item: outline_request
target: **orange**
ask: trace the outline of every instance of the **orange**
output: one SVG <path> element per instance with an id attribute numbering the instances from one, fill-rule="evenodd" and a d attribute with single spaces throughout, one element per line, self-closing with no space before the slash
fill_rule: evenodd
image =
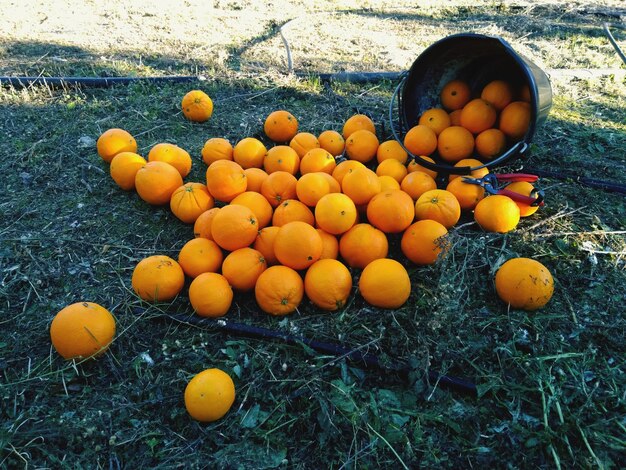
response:
<path id="1" fill-rule="evenodd" d="M 403 179 L 400 184 L 401 190 L 408 194 L 413 201 L 416 201 L 424 192 L 438 188 L 434 178 L 423 172 L 417 171 L 416 172 L 408 173 Z"/>
<path id="2" fill-rule="evenodd" d="M 174 191 L 170 200 L 170 208 L 173 214 L 181 221 L 189 224 L 194 223 L 201 214 L 214 206 L 214 200 L 208 191 L 206 185 L 199 183 L 190 182 L 185 184 Z"/>
<path id="3" fill-rule="evenodd" d="M 317 231 L 322 239 L 323 248 L 322 249 L 322 253 L 319 259 L 337 259 L 339 252 L 339 242 L 335 236 L 326 232 L 323 230 L 318 228 Z"/>
<path id="4" fill-rule="evenodd" d="M 461 122 L 460 118 L 462 110 L 463 109 L 458 109 L 453 111 L 449 113 L 450 121 L 450 125 L 453 126 L 461 126 Z"/>
<path id="5" fill-rule="evenodd" d="M 336 166 L 335 157 L 323 148 L 316 148 L 308 151 L 302 158 L 300 165 L 300 172 L 303 176 L 308 173 L 319 172 L 324 172 L 331 175 Z"/>
<path id="6" fill-rule="evenodd" d="M 464 182 L 463 177 L 459 178 L 456 178 L 450 181 L 446 188 L 446 190 L 452 193 L 457 199 L 462 210 L 473 210 L 481 199 L 482 200 L 485 196 L 485 190 L 479 185 Z"/>
<path id="7" fill-rule="evenodd" d="M 356 205 L 367 204 L 370 200 L 373 197 L 380 192 L 381 188 L 380 182 L 377 175 L 371 170 L 367 168 L 361 168 L 349 173 L 344 177 L 341 185 L 343 193 L 347 195 Z"/>
<path id="8" fill-rule="evenodd" d="M 411 291 L 411 284 L 409 276 L 405 268 L 398 261 L 384 258 L 375 260 L 368 264 L 362 272 L 359 281 L 359 290 L 362 296 L 369 304 L 380 308 L 395 309 L 401 307 L 407 300 Z"/>
<path id="9" fill-rule="evenodd" d="M 506 148 L 506 136 L 500 129 L 492 128 L 484 131 L 477 135 L 475 139 L 475 149 L 479 156 L 485 159 L 489 160 L 502 154 Z"/>
<path id="10" fill-rule="evenodd" d="M 218 137 L 214 138 L 211 138 L 206 141 L 201 151 L 201 153 L 203 160 L 207 165 L 211 165 L 215 160 L 233 160 L 233 146 L 227 139 Z"/>
<path id="11" fill-rule="evenodd" d="M 203 371 L 196 375 L 190 380 L 185 389 L 184 396 L 185 407 L 192 418 L 198 421 L 205 422 L 212 422 L 220 419 L 229 411 L 235 399 L 235 387 L 233 382 L 229 375 L 220 369 L 212 368 Z"/>
<path id="12" fill-rule="evenodd" d="M 257 192 L 247 191 L 235 197 L 230 203 L 232 205 L 241 205 L 249 208 L 253 212 L 257 219 L 258 223 L 258 230 L 259 230 L 267 226 L 271 222 L 273 213 L 273 208 L 264 196 Z"/>
<path id="13" fill-rule="evenodd" d="M 261 185 L 261 193 L 269 202 L 271 206 L 275 208 L 286 200 L 297 198 L 296 188 L 297 180 L 295 176 L 290 173 L 283 171 L 277 171 L 270 174 Z"/>
<path id="14" fill-rule="evenodd" d="M 271 315 L 280 316 L 289 314 L 296 310 L 303 298 L 304 294 L 304 282 L 298 273 L 290 267 L 277 265 L 269 267 L 259 277 L 255 286 L 255 297 L 258 305 L 265 312 Z"/>
<path id="15" fill-rule="evenodd" d="M 315 217 L 318 227 L 331 234 L 336 235 L 342 234 L 351 228 L 355 223 L 357 219 L 357 210 L 355 204 L 347 195 L 340 193 L 331 193 L 322 197 L 318 202 L 315 208 Z"/>
<path id="16" fill-rule="evenodd" d="M 213 112 L 213 103 L 210 97 L 204 92 L 200 90 L 192 90 L 183 97 L 181 104 L 183 114 L 188 120 L 196 122 L 203 122 L 208 120 L 211 116 Z"/>
<path id="17" fill-rule="evenodd" d="M 387 257 L 388 251 L 388 241 L 384 232 L 367 223 L 355 224 L 350 230 L 341 235 L 339 242 L 339 253 L 350 267 L 362 269 L 374 260 Z"/>
<path id="18" fill-rule="evenodd" d="M 237 249 L 246 247 L 252 244 L 256 238 L 259 227 L 256 217 L 252 210 L 245 206 L 241 205 L 228 205 L 221 208 L 213 218 L 211 225 L 211 232 L 213 240 L 222 248 L 229 251 L 233 251 Z"/>
<path id="19" fill-rule="evenodd" d="M 332 173 L 332 177 L 341 185 L 345 175 L 359 168 L 365 168 L 364 164 L 355 160 L 345 160 L 338 164 Z"/>
<path id="20" fill-rule="evenodd" d="M 461 80 L 452 80 L 444 86 L 440 93 L 440 99 L 443 106 L 449 110 L 454 110 L 461 109 L 470 100 L 471 92 L 467 83 Z"/>
<path id="21" fill-rule="evenodd" d="M 478 134 L 483 131 L 493 127 L 496 122 L 497 114 L 495 107 L 488 102 L 480 98 L 477 98 L 472 100 L 464 106 L 460 117 L 461 125 L 471 132 L 473 134 Z"/>
<path id="22" fill-rule="evenodd" d="M 253 245 L 254 249 L 262 254 L 268 266 L 278 264 L 274 251 L 274 243 L 275 237 L 280 228 L 272 226 L 268 226 L 259 231 Z"/>
<path id="23" fill-rule="evenodd" d="M 207 187 L 211 195 L 216 199 L 223 202 L 229 202 L 238 195 L 246 191 L 247 187 L 247 181 L 246 176 L 242 167 L 234 161 L 226 160 L 219 160 L 212 163 L 208 168 L 206 172 Z"/>
<path id="24" fill-rule="evenodd" d="M 386 160 L 390 159 L 394 159 L 398 161 L 403 164 L 405 164 L 408 158 L 408 154 L 401 145 L 400 143 L 395 140 L 390 140 L 380 143 L 377 150 L 377 160 L 379 164 Z"/>
<path id="25" fill-rule="evenodd" d="M 367 116 L 363 114 L 356 114 L 347 119 L 344 124 L 342 132 L 343 138 L 347 140 L 350 135 L 359 130 L 366 130 L 376 135 L 375 125 L 371 119 Z"/>
<path id="26" fill-rule="evenodd" d="M 554 281 L 551 273 L 543 264 L 535 260 L 527 258 L 514 258 L 505 262 L 498 270 L 495 277 L 495 285 L 498 296 L 513 308 L 527 310 L 536 310 L 546 305 L 552 297 L 554 289 Z"/>
<path id="27" fill-rule="evenodd" d="M 520 219 L 520 210 L 516 203 L 508 197 L 503 195 L 491 195 L 481 200 L 476 206 L 474 210 L 474 217 L 477 223 L 487 232 L 492 232 L 505 233 L 515 229 Z"/>
<path id="28" fill-rule="evenodd" d="M 310 266 L 306 273 L 304 280 L 304 289 L 307 296 L 312 303 L 323 310 L 334 311 L 342 308 L 346 303 L 352 289 L 352 278 L 348 269 L 340 262 L 334 259 L 321 259 Z"/>
<path id="29" fill-rule="evenodd" d="M 211 226 L 213 218 L 219 210 L 219 207 L 214 207 L 206 211 L 201 214 L 196 220 L 194 224 L 194 237 L 204 238 L 212 240 L 211 230 Z"/>
<path id="30" fill-rule="evenodd" d="M 530 103 L 531 99 L 530 98 L 530 90 L 529 86 L 525 84 L 521 88 L 519 94 L 519 100 L 522 101 Z"/>
<path id="31" fill-rule="evenodd" d="M 137 144 L 133 136 L 125 130 L 117 128 L 113 128 L 106 131 L 100 135 L 96 143 L 98 155 L 106 162 L 109 163 L 118 153 L 125 152 L 137 153 Z"/>
<path id="32" fill-rule="evenodd" d="M 501 111 L 499 125 L 499 129 L 509 138 L 513 140 L 519 140 L 525 135 L 529 128 L 531 115 L 531 108 L 529 103 L 524 101 L 517 101 L 511 103 Z"/>
<path id="33" fill-rule="evenodd" d="M 308 206 L 314 207 L 322 196 L 331 193 L 329 181 L 324 177 L 322 173 L 317 172 L 315 173 L 309 173 L 300 177 L 296 185 L 296 191 L 298 199 L 299 200 Z"/>
<path id="34" fill-rule="evenodd" d="M 129 191 L 135 189 L 135 179 L 137 171 L 141 168 L 146 165 L 147 161 L 139 155 L 133 152 L 120 152 L 111 159 L 110 172 L 111 176 L 117 185 L 124 190 Z"/>
<path id="35" fill-rule="evenodd" d="M 204 238 L 194 238 L 186 243 L 181 249 L 178 256 L 178 262 L 186 275 L 192 278 L 195 278 L 205 272 L 218 272 L 223 262 L 223 254 L 221 249 L 214 241 Z"/>
<path id="36" fill-rule="evenodd" d="M 513 99 L 513 89 L 508 82 L 501 80 L 493 80 L 482 89 L 480 97 L 491 104 L 497 111 L 500 111 L 506 107 Z"/>
<path id="37" fill-rule="evenodd" d="M 419 119 L 418 124 L 420 125 L 424 125 L 430 128 L 434 131 L 436 135 L 440 134 L 442 130 L 450 126 L 451 125 L 450 118 L 449 114 L 444 110 L 440 108 L 432 108 L 423 112 Z"/>
<path id="38" fill-rule="evenodd" d="M 252 168 L 259 168 L 263 167 L 265 157 L 267 150 L 264 144 L 259 140 L 253 137 L 246 137 L 239 141 L 233 148 L 233 160 L 240 165 L 243 169 Z"/>
<path id="39" fill-rule="evenodd" d="M 294 149 L 300 158 L 301 158 L 310 150 L 314 148 L 319 148 L 320 144 L 316 136 L 310 133 L 306 132 L 300 132 L 295 135 L 289 142 L 289 146 Z"/>
<path id="40" fill-rule="evenodd" d="M 50 326 L 50 336 L 52 344 L 57 352 L 65 359 L 84 358 L 100 355 L 107 350 L 115 335 L 116 326 L 114 317 L 108 310 L 98 304 L 90 302 L 78 302 L 65 307 L 55 315 Z"/>
<path id="41" fill-rule="evenodd" d="M 189 287 L 189 299 L 193 309 L 198 316 L 213 318 L 224 316 L 229 310 L 232 304 L 233 296 L 233 291 L 228 281 L 223 275 L 213 272 L 205 272 L 198 275 L 191 283 Z"/>
<path id="42" fill-rule="evenodd" d="M 444 249 L 447 249 L 447 242 L 444 237 L 448 234 L 448 230 L 440 223 L 434 220 L 420 220 L 408 227 L 404 233 L 401 240 L 401 249 L 403 254 L 414 263 L 420 265 L 427 265 L 434 264 L 438 259 Z"/>
<path id="43" fill-rule="evenodd" d="M 399 190 L 390 190 L 378 194 L 372 198 L 367 206 L 367 217 L 371 224 L 386 233 L 399 233 L 403 231 L 413 222 L 415 214 L 414 203 L 409 194 Z"/>
<path id="44" fill-rule="evenodd" d="M 459 203 L 456 198 L 451 192 L 445 190 L 435 189 L 426 192 L 419 197 L 415 205 L 415 215 L 418 220 L 428 219 L 437 221 L 447 228 L 454 226 L 459 220 L 461 211 Z"/>
<path id="45" fill-rule="evenodd" d="M 506 189 L 520 194 L 522 195 L 531 197 L 534 189 L 534 186 L 528 182 L 513 182 L 506 186 Z M 533 206 L 522 202 L 514 201 L 518 206 L 520 210 L 520 216 L 525 217 L 529 216 L 535 213 L 539 208 L 539 206 Z"/>
<path id="46" fill-rule="evenodd" d="M 315 222 L 315 219 L 313 213 L 306 204 L 295 199 L 291 199 L 283 202 L 275 209 L 272 219 L 272 225 L 275 226 L 280 227 L 292 221 L 301 221 L 313 226 Z"/>
<path id="47" fill-rule="evenodd" d="M 377 176 L 390 176 L 396 180 L 397 182 L 401 182 L 408 172 L 407 168 L 404 164 L 397 160 L 393 159 L 387 159 L 378 164 L 376 171 Z"/>
<path id="48" fill-rule="evenodd" d="M 474 168 L 478 167 L 483 166 L 482 162 L 476 159 L 466 158 L 459 161 L 455 163 L 454 167 L 467 167 Z M 472 170 L 469 175 L 462 175 L 467 177 L 476 178 L 481 178 L 486 175 L 490 173 L 489 169 L 485 167 Z M 455 174 L 450 174 L 449 181 L 461 177 L 461 175 Z"/>
<path id="49" fill-rule="evenodd" d="M 233 288 L 242 291 L 248 291 L 253 289 L 260 274 L 267 269 L 267 262 L 260 252 L 252 248 L 246 247 L 234 251 L 227 255 L 222 264 L 222 274 Z"/>
<path id="50" fill-rule="evenodd" d="M 264 125 L 264 132 L 269 139 L 275 142 L 282 143 L 290 141 L 296 134 L 298 130 L 298 120 L 289 112 L 285 110 L 278 110 L 269 114 L 265 120 Z"/>
<path id="51" fill-rule="evenodd" d="M 366 163 L 373 159 L 376 155 L 379 144 L 378 139 L 375 134 L 368 130 L 362 129 L 353 132 L 346 138 L 345 149 L 346 156 L 350 159 Z"/>
<path id="52" fill-rule="evenodd" d="M 410 163 L 409 163 L 407 167 L 408 173 L 413 173 L 411 172 L 419 171 L 427 174 L 433 178 L 433 179 L 437 178 L 437 171 L 427 168 L 421 165 L 419 159 L 412 159 Z M 433 159 L 427 156 L 422 155 L 418 157 L 431 163 L 435 163 Z"/>
<path id="53" fill-rule="evenodd" d="M 183 181 L 179 172 L 171 165 L 167 163 L 159 161 L 149 162 L 138 170 L 135 177 L 135 189 L 142 200 L 152 205 L 163 205 L 169 203 L 172 195 L 177 189 L 183 185 Z"/>
<path id="54" fill-rule="evenodd" d="M 246 190 L 255 192 L 260 193 L 262 184 L 269 175 L 263 170 L 259 168 L 249 168 L 244 170 L 245 175 L 247 180 L 247 186 Z"/>
<path id="55" fill-rule="evenodd" d="M 296 270 L 306 269 L 321 257 L 323 245 L 321 237 L 313 226 L 301 221 L 292 221 L 282 226 L 275 236 L 274 243 L 274 252 L 276 257 L 281 264 Z"/>
<path id="56" fill-rule="evenodd" d="M 176 145 L 168 143 L 159 143 L 152 147 L 148 155 L 148 161 L 161 161 L 169 164 L 176 168 L 182 177 L 185 178 L 190 172 L 192 165 L 191 157 L 187 151 Z"/>
<path id="57" fill-rule="evenodd" d="M 269 149 L 264 157 L 263 166 L 266 172 L 269 174 L 279 171 L 283 171 L 295 175 L 299 169 L 301 160 L 296 151 L 292 148 L 286 145 L 278 145 Z"/>
<path id="58" fill-rule="evenodd" d="M 437 148 L 438 137 L 432 129 L 424 125 L 418 125 L 411 128 L 406 134 L 404 138 L 404 147 L 413 155 L 418 156 L 425 155 L 427 156 L 433 153 Z"/>
<path id="59" fill-rule="evenodd" d="M 327 151 L 334 156 L 338 156 L 342 154 L 344 150 L 345 146 L 345 140 L 339 132 L 332 130 L 326 130 L 321 133 L 318 137 L 320 147 Z"/>
<path id="60" fill-rule="evenodd" d="M 383 175 L 378 177 L 381 184 L 381 192 L 393 189 L 400 189 L 400 184 L 392 177 L 387 175 Z"/>
<path id="61" fill-rule="evenodd" d="M 461 126 L 451 126 L 442 131 L 439 137 L 437 146 L 439 155 L 445 162 L 453 163 L 465 158 L 469 158 L 472 154 L 474 147 L 474 138 L 470 131 Z"/>
<path id="62" fill-rule="evenodd" d="M 171 300 L 179 294 L 183 287 L 185 279 L 183 269 L 176 260 L 164 255 L 153 255 L 141 260 L 134 268 L 131 281 L 133 289 L 138 296 L 144 300 L 152 302 L 163 302 Z"/>

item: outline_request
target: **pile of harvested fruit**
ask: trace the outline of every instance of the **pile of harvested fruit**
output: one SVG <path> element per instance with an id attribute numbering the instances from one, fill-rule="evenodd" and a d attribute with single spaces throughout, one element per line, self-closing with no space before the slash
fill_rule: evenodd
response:
<path id="1" fill-rule="evenodd" d="M 226 316 L 237 293 L 252 291 L 260 309 L 273 316 L 293 313 L 305 297 L 322 310 L 333 311 L 343 308 L 353 293 L 353 273 L 358 273 L 358 292 L 371 306 L 396 310 L 409 299 L 412 283 L 405 265 L 430 265 L 449 252 L 448 231 L 457 224 L 463 211 L 473 211 L 477 222 L 484 231 L 506 232 L 514 229 L 521 217 L 531 215 L 537 208 L 500 195 L 486 195 L 483 187 L 451 174 L 445 190 L 437 187 L 436 173 L 409 159 L 406 150 L 427 159 L 434 153 L 450 163 L 472 167 L 498 155 L 509 143 L 523 136 L 530 116 L 524 96 L 501 81 L 488 84 L 477 99 L 471 96 L 466 85 L 456 79 L 441 90 L 442 108 L 425 110 L 418 125 L 408 131 L 402 145 L 393 139 L 380 142 L 374 121 L 359 113 L 346 120 L 342 129 L 328 129 L 318 135 L 300 131 L 298 119 L 286 110 L 276 110 L 264 118 L 263 140 L 247 135 L 234 144 L 219 136 L 207 140 L 200 154 L 206 167 L 206 181 L 185 181 L 194 160 L 184 148 L 166 142 L 153 146 L 145 158 L 137 154 L 137 142 L 125 129 L 109 129 L 98 138 L 97 152 L 110 166 L 111 179 L 123 190 L 136 192 L 148 205 L 168 207 L 177 218 L 190 226 L 189 237 L 176 258 L 157 254 L 139 261 L 129 281 L 138 297 L 149 302 L 169 302 L 178 297 L 189 279 L 188 298 L 193 312 L 202 317 Z M 54 318 L 51 330 L 52 343 L 64 358 L 86 357 L 104 352 L 113 339 L 116 325 L 111 314 L 99 306 L 85 302 L 67 307 Z M 495 276 L 496 294 L 513 308 L 535 310 L 548 303 L 553 291 L 552 275 L 539 261 L 517 257 L 504 263 Z M 200 373 L 189 384 L 184 399 L 191 416 L 204 422 L 221 418 L 234 402 L 234 385 L 226 373 L 213 369 Z M 195 89 L 182 99 L 182 112 L 188 119 L 200 122 L 210 119 L 214 104 L 206 94 Z M 389 256 L 389 236 L 399 237 L 402 259 Z M 509 190 L 529 196 L 534 188 L 528 183 L 508 185 Z M 489 172 L 484 167 L 471 176 L 480 178 Z"/>

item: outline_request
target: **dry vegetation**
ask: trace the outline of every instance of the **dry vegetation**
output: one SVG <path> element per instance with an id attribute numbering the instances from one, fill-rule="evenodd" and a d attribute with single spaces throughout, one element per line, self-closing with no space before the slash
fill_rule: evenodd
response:
<path id="1" fill-rule="evenodd" d="M 431 268 L 409 266 L 414 292 L 404 309 L 386 312 L 368 306 L 357 293 L 343 311 L 329 316 L 307 303 L 293 316 L 276 320 L 259 312 L 252 297 L 240 296 L 227 318 L 233 321 L 366 350 L 381 357 L 383 365 L 408 364 L 408 375 L 318 354 L 309 347 L 228 334 L 207 323 L 195 324 L 185 295 L 169 305 L 147 306 L 132 293 L 129 277 L 137 261 L 152 253 L 175 255 L 193 233 L 166 209 L 149 207 L 135 195 L 118 190 L 95 151 L 95 140 L 106 128 L 123 127 L 136 136 L 142 155 L 158 142 L 173 142 L 189 150 L 195 161 L 189 181 L 203 181 L 205 168 L 199 152 L 207 138 L 221 136 L 235 142 L 246 136 L 261 136 L 261 120 L 274 108 L 290 109 L 307 132 L 337 129 L 356 111 L 371 115 L 382 138 L 389 138 L 388 105 L 396 83 L 322 83 L 317 72 L 406 70 L 425 47 L 446 35 L 467 31 L 499 35 L 550 73 L 555 100 L 549 117 L 535 137 L 531 156 L 501 170 L 535 169 L 624 183 L 626 172 L 626 69 L 601 30 L 604 21 L 622 25 L 626 13 L 621 2 L 419 2 L 324 2 L 179 1 L 175 2 L 3 2 L 0 6 L 0 75 L 101 76 L 204 75 L 208 80 L 194 83 L 215 98 L 215 115 L 203 126 L 185 121 L 177 107 L 191 84 L 150 84 L 142 82 L 106 89 L 33 87 L 0 89 L 0 205 L 3 223 L 0 229 L 0 468 L 49 467 L 374 468 L 378 467 L 623 468 L 626 447 L 625 304 L 626 207 L 624 196 L 561 178 L 541 178 L 548 205 L 509 235 L 482 234 L 469 220 L 454 231 L 452 255 Z M 66 363 L 51 348 L 47 329 L 54 314 L 66 304 L 87 299 L 109 307 L 118 320 L 118 335 L 108 354 L 97 361 Z M 546 308 L 532 314 L 508 309 L 495 296 L 491 279 L 496 266 L 513 255 L 534 257 L 550 268 L 558 282 L 555 296 Z M 211 365 L 231 372 L 238 391 L 234 409 L 220 422 L 202 426 L 187 417 L 181 393 L 192 375 Z M 478 396 L 467 395 L 429 379 L 429 369 L 475 382 Z M 309 78 L 289 77 L 280 26 L 293 54 L 293 70 Z M 625 30 L 615 29 L 615 37 L 626 50 Z M 391 240 L 392 254 L 398 250 L 398 240 Z"/>

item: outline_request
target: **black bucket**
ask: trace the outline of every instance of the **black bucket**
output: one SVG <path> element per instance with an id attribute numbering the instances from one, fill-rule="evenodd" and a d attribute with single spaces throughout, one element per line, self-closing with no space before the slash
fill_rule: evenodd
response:
<path id="1" fill-rule="evenodd" d="M 524 137 L 512 145 L 501 155 L 477 167 L 454 167 L 439 159 L 436 153 L 430 156 L 436 161 L 432 163 L 408 152 L 420 165 L 444 174 L 468 174 L 473 170 L 485 167 L 492 168 L 521 156 L 526 152 L 538 127 L 546 120 L 552 103 L 552 90 L 547 74 L 531 61 L 518 53 L 502 38 L 470 33 L 464 33 L 446 37 L 427 48 L 415 61 L 410 69 L 401 79 L 392 98 L 390 108 L 390 123 L 394 137 L 404 148 L 403 141 L 404 134 L 412 127 L 418 124 L 419 117 L 426 109 L 441 107 L 439 97 L 440 92 L 446 83 L 454 79 L 464 80 L 469 86 L 473 96 L 479 95 L 481 89 L 492 80 L 504 80 L 516 86 L 528 85 L 530 93 L 531 117 L 529 127 Z M 393 108 L 397 96 L 400 133 L 394 129 Z"/>

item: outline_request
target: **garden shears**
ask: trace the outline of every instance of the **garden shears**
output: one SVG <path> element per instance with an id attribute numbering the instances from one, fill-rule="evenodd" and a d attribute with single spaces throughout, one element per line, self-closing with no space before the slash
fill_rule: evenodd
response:
<path id="1" fill-rule="evenodd" d="M 538 180 L 538 176 L 529 174 L 518 173 L 510 174 L 498 174 L 490 173 L 482 177 L 478 178 L 463 176 L 463 182 L 471 184 L 475 184 L 483 187 L 486 192 L 492 195 L 503 195 L 508 197 L 515 201 L 533 206 L 544 206 L 544 195 L 543 191 L 535 189 L 531 191 L 530 196 L 526 196 L 510 190 L 506 189 L 506 185 L 513 182 L 527 182 L 532 183 Z"/>

